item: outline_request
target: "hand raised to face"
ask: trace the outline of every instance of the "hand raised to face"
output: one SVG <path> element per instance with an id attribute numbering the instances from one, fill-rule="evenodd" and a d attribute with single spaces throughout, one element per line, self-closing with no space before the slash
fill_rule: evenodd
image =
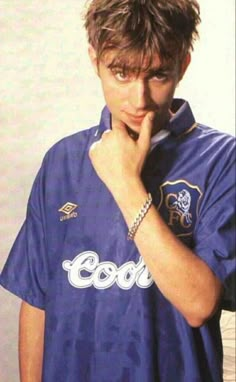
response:
<path id="1" fill-rule="evenodd" d="M 139 136 L 132 138 L 132 134 L 124 123 L 120 121 L 113 124 L 112 130 L 108 130 L 104 132 L 100 140 L 92 144 L 89 151 L 89 157 L 97 174 L 111 192 L 112 194 L 124 190 L 126 183 L 133 179 L 140 179 L 141 172 L 147 155 L 149 151 L 154 117 L 155 113 L 149 111 L 144 118 L 141 124 Z"/>

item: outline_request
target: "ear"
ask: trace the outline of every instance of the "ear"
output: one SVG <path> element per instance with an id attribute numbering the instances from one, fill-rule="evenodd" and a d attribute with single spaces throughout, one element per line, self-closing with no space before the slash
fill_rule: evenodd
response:
<path id="1" fill-rule="evenodd" d="M 188 52 L 184 58 L 181 64 L 180 70 L 180 74 L 179 81 L 181 81 L 191 61 L 191 54 Z"/>
<path id="2" fill-rule="evenodd" d="M 97 55 L 95 49 L 91 46 L 93 45 L 89 45 L 88 50 L 88 52 L 90 59 L 91 62 L 95 72 L 98 76 L 99 73 L 98 72 L 98 64 Z"/>

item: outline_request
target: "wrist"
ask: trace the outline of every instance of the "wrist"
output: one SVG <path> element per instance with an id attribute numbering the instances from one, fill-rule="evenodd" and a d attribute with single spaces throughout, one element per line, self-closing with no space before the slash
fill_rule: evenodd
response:
<path id="1" fill-rule="evenodd" d="M 127 225 L 129 226 L 133 223 L 134 219 L 137 215 L 137 213 L 143 205 L 148 197 L 148 193 L 143 184 L 140 178 L 133 177 L 135 178 L 129 178 L 126 182 L 119 185 L 120 186 L 113 191 L 113 196 L 126 221 Z"/>
<path id="2" fill-rule="evenodd" d="M 134 176 L 135 177 L 129 177 L 118 182 L 116 186 L 112 187 L 111 191 L 115 199 L 118 204 L 121 204 L 127 200 L 131 199 L 135 202 L 135 199 L 140 197 L 141 198 L 148 193 L 146 191 L 141 179 L 137 176 L 138 177 Z"/>
<path id="3" fill-rule="evenodd" d="M 140 208 L 140 210 L 138 211 L 136 216 L 129 228 L 128 232 L 127 239 L 132 240 L 134 240 L 134 237 L 139 227 L 149 210 L 151 206 L 152 202 L 152 197 L 150 193 L 149 193 L 146 200 Z"/>

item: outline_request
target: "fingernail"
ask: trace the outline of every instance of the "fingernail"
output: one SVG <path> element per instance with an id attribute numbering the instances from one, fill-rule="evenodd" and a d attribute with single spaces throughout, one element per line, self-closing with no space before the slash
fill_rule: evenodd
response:
<path id="1" fill-rule="evenodd" d="M 153 121 L 155 117 L 155 113 L 153 112 L 149 112 L 148 115 L 149 120 L 152 121 Z"/>

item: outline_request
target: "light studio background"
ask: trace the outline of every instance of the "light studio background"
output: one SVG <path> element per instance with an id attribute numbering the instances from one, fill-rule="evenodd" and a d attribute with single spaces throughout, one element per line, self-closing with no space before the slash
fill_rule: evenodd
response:
<path id="1" fill-rule="evenodd" d="M 31 186 L 44 154 L 51 145 L 64 136 L 98 123 L 101 108 L 104 104 L 98 80 L 95 76 L 88 60 L 86 38 L 81 19 L 81 14 L 85 0 L 46 0 L 42 1 L 30 0 L 0 0 L 0 175 L 0 268 L 1 270 L 13 241 L 24 219 L 27 199 Z M 217 0 L 200 0 L 202 11 L 201 40 L 196 45 L 191 66 L 185 78 L 179 87 L 177 93 L 191 102 L 197 120 L 233 134 L 235 123 L 234 116 L 235 94 L 234 59 L 235 55 L 234 30 L 234 0 L 221 1 Z M 17 351 L 18 313 L 20 300 L 1 288 L 0 295 L 0 382 L 19 382 Z M 226 381 L 234 380 L 234 374 L 229 372 L 229 366 L 233 361 L 234 352 L 233 348 L 235 332 L 230 322 L 235 322 L 232 315 L 224 315 L 222 321 L 226 354 L 225 367 L 227 374 Z"/>

